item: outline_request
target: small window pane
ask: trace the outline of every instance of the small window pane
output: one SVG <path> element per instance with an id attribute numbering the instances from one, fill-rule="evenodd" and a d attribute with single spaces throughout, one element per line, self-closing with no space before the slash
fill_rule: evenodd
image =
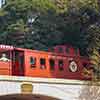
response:
<path id="1" fill-rule="evenodd" d="M 36 68 L 36 64 L 35 66 L 36 62 L 36 58 L 32 57 L 30 57 L 30 60 L 31 68 Z"/>
<path id="2" fill-rule="evenodd" d="M 54 52 L 54 48 L 51 48 L 50 51 L 53 52 Z"/>
<path id="3" fill-rule="evenodd" d="M 10 57 L 10 52 L 8 51 L 6 52 L 0 52 L 0 61 L 4 61 L 7 62 L 11 60 Z"/>
<path id="4" fill-rule="evenodd" d="M 63 52 L 63 48 L 59 47 L 61 48 L 58 48 L 58 52 L 61 53 Z"/>
<path id="5" fill-rule="evenodd" d="M 83 66 L 86 67 L 87 67 L 87 63 L 83 63 Z"/>
<path id="6" fill-rule="evenodd" d="M 35 58 L 31 57 L 30 58 L 30 64 L 35 64 L 36 60 Z"/>
<path id="7" fill-rule="evenodd" d="M 63 60 L 59 60 L 58 63 L 59 67 L 59 71 L 60 69 L 62 72 L 63 68 Z"/>
<path id="8" fill-rule="evenodd" d="M 55 68 L 55 61 L 52 59 L 49 60 L 50 66 L 50 70 L 54 70 Z"/>
<path id="9" fill-rule="evenodd" d="M 78 48 L 76 48 L 74 49 L 76 56 L 78 53 Z"/>
<path id="10" fill-rule="evenodd" d="M 41 58 L 40 60 L 40 64 L 43 65 L 45 65 L 45 59 Z"/>
<path id="11" fill-rule="evenodd" d="M 69 53 L 69 48 L 66 48 L 66 53 Z"/>
<path id="12" fill-rule="evenodd" d="M 46 59 L 42 58 L 40 60 L 40 68 L 42 69 L 46 69 L 45 63 L 46 65 L 45 60 Z"/>

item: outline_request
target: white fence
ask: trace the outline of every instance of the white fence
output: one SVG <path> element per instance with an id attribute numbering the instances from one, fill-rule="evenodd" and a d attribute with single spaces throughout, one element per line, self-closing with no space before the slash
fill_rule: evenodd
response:
<path id="1" fill-rule="evenodd" d="M 22 84 L 30 84 L 34 87 L 33 88 L 32 94 L 39 94 L 53 97 L 63 100 L 79 100 L 80 93 L 81 93 L 84 86 L 86 86 L 86 84 L 83 84 L 87 82 L 82 81 L 73 80 L 59 79 L 42 78 L 36 78 L 26 77 L 22 77 L 6 76 L 0 76 L 0 95 L 18 94 L 20 94 L 22 91 L 22 87 L 21 89 Z M 98 100 L 100 100 L 99 98 Z"/>

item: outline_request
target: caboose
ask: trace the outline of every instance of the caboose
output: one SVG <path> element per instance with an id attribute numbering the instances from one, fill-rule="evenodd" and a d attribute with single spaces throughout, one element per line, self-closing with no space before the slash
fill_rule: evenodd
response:
<path id="1" fill-rule="evenodd" d="M 0 60 L 1 58 L 0 63 L 0 75 L 4 75 L 19 76 L 39 77 L 52 78 L 56 78 L 73 79 L 84 80 L 91 79 L 91 76 L 84 76 L 82 73 L 84 68 L 88 68 L 89 64 L 89 59 L 85 57 L 81 57 L 80 54 L 79 49 L 77 48 L 75 48 L 69 45 L 59 45 L 49 49 L 48 52 L 44 51 L 32 50 L 28 49 L 18 48 L 12 46 L 4 45 L 0 45 Z M 4 54 L 6 55 L 6 59 L 4 60 L 2 59 L 2 55 Z M 7 59 L 9 60 L 6 60 Z"/>

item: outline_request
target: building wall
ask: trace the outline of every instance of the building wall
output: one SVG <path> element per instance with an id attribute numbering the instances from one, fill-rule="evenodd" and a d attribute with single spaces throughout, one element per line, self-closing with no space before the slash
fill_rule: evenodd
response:
<path id="1" fill-rule="evenodd" d="M 0 95 L 16 94 L 24 93 L 22 91 L 22 84 L 29 84 L 33 86 L 32 90 L 33 88 L 32 94 L 38 94 L 52 97 L 57 98 L 63 100 L 77 100 L 78 96 L 79 98 L 79 93 L 81 89 L 83 82 L 83 81 L 70 80 L 58 79 L 54 79 L 42 78 L 38 78 L 22 77 L 16 77 L 12 76 L 14 77 L 6 76 L 0 76 Z"/>

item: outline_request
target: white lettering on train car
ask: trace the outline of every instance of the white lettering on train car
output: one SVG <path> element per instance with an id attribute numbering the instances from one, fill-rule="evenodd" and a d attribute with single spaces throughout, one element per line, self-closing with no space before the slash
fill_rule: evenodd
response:
<path id="1" fill-rule="evenodd" d="M 0 48 L 5 49 L 13 49 L 13 46 L 4 45 L 0 45 Z"/>

